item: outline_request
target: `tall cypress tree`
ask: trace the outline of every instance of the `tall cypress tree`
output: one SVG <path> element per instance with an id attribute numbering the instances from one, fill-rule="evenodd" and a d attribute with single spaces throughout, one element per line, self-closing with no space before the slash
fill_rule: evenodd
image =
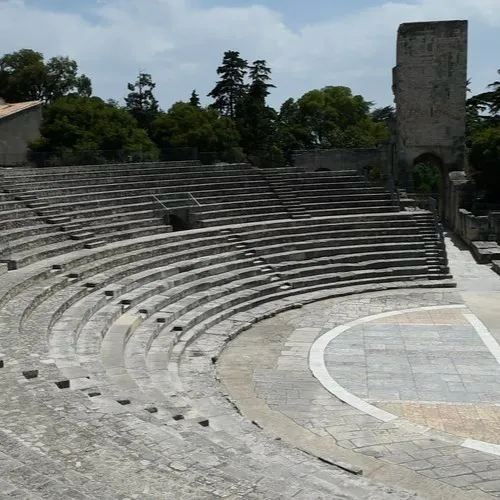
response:
<path id="1" fill-rule="evenodd" d="M 236 51 L 226 51 L 223 56 L 222 65 L 217 68 L 217 73 L 220 78 L 213 89 L 207 96 L 214 99 L 213 107 L 218 110 L 221 116 L 226 116 L 234 119 L 236 115 L 236 108 L 238 104 L 244 96 L 246 88 L 245 82 L 245 78 L 248 68 L 248 62 L 240 57 L 240 53 Z"/>
<path id="2" fill-rule="evenodd" d="M 236 113 L 238 125 L 242 139 L 242 145 L 247 154 L 261 156 L 268 153 L 272 148 L 275 137 L 275 131 L 277 116 L 275 111 L 266 105 L 266 99 L 270 92 L 270 89 L 275 87 L 271 82 L 271 70 L 264 59 L 253 62 L 249 69 L 250 84 L 244 97 L 241 101 Z"/>
<path id="3" fill-rule="evenodd" d="M 125 98 L 126 108 L 136 119 L 141 127 L 148 131 L 150 130 L 152 122 L 159 111 L 159 106 L 153 92 L 156 86 L 152 79 L 151 75 L 146 73 L 141 72 L 138 77 L 135 83 L 128 83 L 127 87 L 130 93 Z"/>
<path id="4" fill-rule="evenodd" d="M 200 107 L 200 100 L 199 96 L 195 88 L 195 90 L 193 90 L 190 97 L 189 104 L 196 107 Z"/>

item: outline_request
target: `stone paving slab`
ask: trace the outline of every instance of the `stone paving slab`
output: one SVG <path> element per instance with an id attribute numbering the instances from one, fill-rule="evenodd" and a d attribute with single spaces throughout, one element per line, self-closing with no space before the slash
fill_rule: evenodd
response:
<path id="1" fill-rule="evenodd" d="M 267 429 L 265 418 L 269 418 L 269 425 L 285 439 L 297 444 L 314 441 L 313 435 L 321 438 L 323 447 L 331 446 L 332 456 L 344 449 L 355 453 L 345 455 L 356 465 L 356 457 L 368 476 L 380 480 L 387 476 L 392 482 L 407 487 L 410 483 L 424 498 L 475 498 L 500 497 L 500 484 L 496 484 L 495 471 L 500 471 L 500 457 L 461 446 L 464 438 L 398 419 L 393 422 L 383 422 L 344 403 L 328 392 L 313 378 L 308 365 L 308 352 L 315 338 L 335 327 L 364 316 L 401 309 L 462 303 L 460 294 L 455 292 L 438 292 L 398 291 L 400 292 L 367 294 L 343 299 L 333 299 L 306 305 L 302 309 L 289 311 L 261 323 L 244 333 L 232 342 L 220 358 L 219 373 L 233 400 L 248 418 L 260 419 L 263 426 Z M 362 369 L 356 370 L 356 357 L 362 357 L 362 345 L 354 339 L 338 361 L 348 367 L 349 382 L 361 392 L 368 378 Z M 280 415 L 296 424 L 292 431 L 284 425 L 273 427 L 274 415 Z M 457 328 L 464 328 L 464 334 L 470 335 L 469 326 L 457 320 Z M 470 463 L 479 463 L 490 472 L 486 475 Z M 245 381 L 250 384 L 251 392 L 239 392 Z M 380 370 L 391 384 L 391 371 Z M 386 336 L 388 331 L 381 323 L 379 333 Z M 376 460 L 366 462 L 362 457 Z"/>
<path id="2" fill-rule="evenodd" d="M 325 352 L 325 362 L 332 378 L 349 391 L 361 398 L 379 402 L 399 400 L 406 401 L 462 403 L 500 403 L 500 365 L 471 324 L 466 321 L 465 314 L 471 312 L 467 309 L 455 309 L 447 311 L 447 318 L 439 317 L 437 310 L 390 316 L 391 321 L 385 324 L 380 320 L 376 323 L 371 322 L 351 328 L 330 342 Z"/>

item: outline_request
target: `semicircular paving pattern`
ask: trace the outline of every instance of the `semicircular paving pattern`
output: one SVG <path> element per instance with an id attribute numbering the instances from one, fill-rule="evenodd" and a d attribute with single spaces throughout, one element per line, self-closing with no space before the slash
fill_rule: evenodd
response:
<path id="1" fill-rule="evenodd" d="M 366 411 L 389 421 L 391 414 L 405 417 L 414 422 L 462 437 L 496 444 L 500 444 L 500 346 L 478 319 L 466 307 L 425 308 L 377 315 L 359 320 L 350 325 L 333 330 L 325 335 L 322 344 L 329 342 L 322 351 L 326 369 L 332 380 L 351 394 L 373 406 Z M 388 413 L 379 413 L 378 409 Z"/>
<path id="2" fill-rule="evenodd" d="M 365 476 L 410 488 L 425 498 L 440 500 L 444 498 L 465 499 L 494 498 L 500 496 L 500 458 L 497 444 L 488 449 L 488 442 L 475 447 L 475 440 L 493 441 L 479 431 L 493 426 L 483 408 L 493 408 L 498 388 L 492 385 L 474 386 L 475 374 L 490 376 L 497 371 L 496 360 L 483 339 L 483 332 L 469 322 L 475 317 L 465 305 L 460 292 L 399 290 L 363 294 L 308 303 L 298 310 L 287 311 L 258 324 L 232 341 L 225 349 L 217 365 L 219 374 L 230 398 L 247 418 L 254 420 L 266 429 L 314 454 L 346 462 L 362 468 Z M 389 417 L 384 419 L 334 395 L 313 374 L 315 367 L 310 358 L 314 344 L 329 332 L 339 328 L 346 333 L 326 343 L 326 365 L 341 388 L 349 388 L 353 398 Z M 433 398 L 430 407 L 443 408 L 435 422 L 405 413 L 410 395 L 424 412 L 427 398 Z M 373 355 L 369 365 L 379 369 L 372 385 L 366 371 L 366 358 Z M 462 427 L 463 434 L 448 427 L 461 422 L 469 424 Z M 458 401 L 451 396 L 456 392 L 474 401 Z M 435 384 L 426 376 L 440 376 L 442 381 Z M 461 410 L 462 420 L 457 420 L 451 412 Z M 440 388 L 445 389 L 439 402 L 435 401 Z M 413 365 L 417 377 L 407 377 Z M 367 346 L 365 351 L 363 332 L 367 332 Z M 357 331 L 352 323 L 366 327 Z M 408 380 L 408 387 L 402 388 L 403 380 Z M 454 379 L 460 375 L 462 386 Z M 374 321 L 363 321 L 369 315 Z M 398 314 L 407 309 L 414 312 Z"/>

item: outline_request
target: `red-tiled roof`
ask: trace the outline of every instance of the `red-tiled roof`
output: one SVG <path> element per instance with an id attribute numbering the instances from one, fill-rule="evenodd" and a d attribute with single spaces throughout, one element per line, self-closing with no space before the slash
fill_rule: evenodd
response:
<path id="1" fill-rule="evenodd" d="M 0 103 L 0 119 L 5 117 L 36 106 L 41 105 L 41 101 L 27 101 L 29 102 L 13 103 Z"/>

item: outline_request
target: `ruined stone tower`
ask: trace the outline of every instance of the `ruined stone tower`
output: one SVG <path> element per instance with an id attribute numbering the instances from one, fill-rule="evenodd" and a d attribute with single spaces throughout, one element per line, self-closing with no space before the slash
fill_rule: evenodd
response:
<path id="1" fill-rule="evenodd" d="M 465 154 L 465 113 L 467 70 L 467 21 L 455 20 L 451 21 L 405 23 L 399 27 L 397 45 L 397 62 L 393 72 L 393 89 L 396 107 L 396 130 L 394 160 L 395 175 L 401 186 L 411 186 L 411 172 L 414 165 L 421 162 L 433 162 L 441 171 L 442 176 L 441 191 L 445 194 L 449 171 L 463 170 Z"/>

